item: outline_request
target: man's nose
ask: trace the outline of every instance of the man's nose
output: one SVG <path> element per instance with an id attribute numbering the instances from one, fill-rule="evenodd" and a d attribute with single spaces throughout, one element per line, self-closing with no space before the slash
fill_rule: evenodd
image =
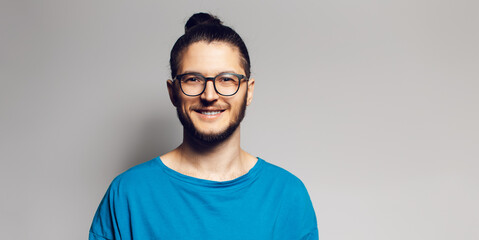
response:
<path id="1" fill-rule="evenodd" d="M 207 80 L 206 85 L 204 92 L 200 96 L 202 100 L 210 102 L 213 101 L 217 100 L 219 97 L 219 96 L 214 87 L 214 85 L 213 81 L 208 81 Z"/>

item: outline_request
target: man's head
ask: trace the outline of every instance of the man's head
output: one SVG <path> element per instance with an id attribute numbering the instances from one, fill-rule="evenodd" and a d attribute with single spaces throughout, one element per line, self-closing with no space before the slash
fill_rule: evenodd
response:
<path id="1" fill-rule="evenodd" d="M 225 140 L 236 131 L 245 114 L 246 107 L 251 102 L 254 89 L 254 79 L 249 79 L 250 71 L 250 65 L 248 53 L 244 43 L 236 32 L 230 28 L 222 25 L 218 19 L 203 13 L 192 15 L 186 25 L 186 33 L 179 38 L 172 50 L 170 62 L 173 81 L 168 80 L 168 88 L 171 100 L 177 109 L 178 116 L 185 129 L 185 133 L 205 143 L 214 144 Z M 201 86 L 199 92 L 192 92 L 189 86 L 195 84 Z M 231 91 L 225 86 L 234 85 L 230 82 L 236 82 L 237 92 Z M 224 77 L 226 72 L 228 76 Z"/>
<path id="2" fill-rule="evenodd" d="M 185 25 L 185 34 L 180 37 L 176 42 L 173 47 L 170 54 L 170 60 L 171 76 L 173 80 L 178 73 L 178 69 L 181 64 L 182 56 L 185 50 L 192 44 L 196 42 L 202 41 L 210 43 L 211 42 L 221 42 L 230 44 L 232 48 L 236 48 L 239 50 L 241 63 L 248 79 L 250 76 L 250 60 L 247 48 L 243 40 L 234 30 L 229 27 L 222 25 L 222 22 L 218 18 L 206 13 L 197 13 L 190 17 L 190 18 Z"/>

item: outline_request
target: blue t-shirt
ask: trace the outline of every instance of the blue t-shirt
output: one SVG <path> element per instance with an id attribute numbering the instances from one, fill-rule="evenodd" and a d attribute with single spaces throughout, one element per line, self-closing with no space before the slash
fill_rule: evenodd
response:
<path id="1" fill-rule="evenodd" d="M 200 179 L 184 175 L 169 168 L 158 157 L 130 169 L 114 179 L 101 202 L 93 220 L 89 235 L 89 240 L 120 239 L 204 240 L 251 240 L 255 239 L 314 240 L 318 239 L 317 221 L 311 201 L 304 185 L 299 179 L 287 171 L 260 159 L 248 173 L 233 180 L 220 182 Z"/>

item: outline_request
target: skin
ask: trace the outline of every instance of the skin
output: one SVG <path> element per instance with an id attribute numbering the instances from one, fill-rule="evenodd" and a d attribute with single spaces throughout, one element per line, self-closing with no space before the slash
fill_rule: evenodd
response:
<path id="1" fill-rule="evenodd" d="M 163 163 L 170 168 L 185 175 L 215 181 L 225 181 L 234 179 L 245 174 L 255 165 L 257 158 L 240 148 L 240 125 L 230 136 L 220 141 L 212 143 L 205 142 L 194 136 L 191 132 L 184 128 L 183 133 L 183 142 L 179 147 L 161 156 Z M 203 134 L 218 134 L 225 131 L 239 116 L 243 105 L 250 105 L 253 97 L 255 80 L 251 78 L 249 81 L 243 81 L 238 92 L 232 96 L 222 96 L 216 93 L 212 81 L 208 82 L 205 91 L 199 96 L 192 97 L 184 95 L 179 88 L 179 85 L 171 80 L 166 81 L 172 104 L 177 108 L 178 112 L 189 119 L 197 131 Z M 213 77 L 222 72 L 231 72 L 246 75 L 241 65 L 239 50 L 229 44 L 221 42 L 197 42 L 190 45 L 184 52 L 178 74 L 189 72 L 196 72 L 208 77 Z M 208 116 L 200 112 L 204 110 L 221 110 L 220 115 Z"/>

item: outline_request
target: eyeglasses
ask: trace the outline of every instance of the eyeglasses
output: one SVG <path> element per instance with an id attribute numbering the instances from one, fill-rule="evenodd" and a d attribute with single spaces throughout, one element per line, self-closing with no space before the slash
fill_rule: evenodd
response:
<path id="1" fill-rule="evenodd" d="M 179 80 L 180 87 L 183 93 L 188 96 L 197 96 L 202 94 L 205 90 L 207 81 L 213 81 L 214 88 L 217 93 L 223 96 L 231 96 L 237 93 L 239 89 L 242 79 L 249 80 L 243 75 L 232 73 L 222 73 L 214 77 L 206 77 L 198 73 L 186 73 L 175 76 L 175 80 Z"/>

